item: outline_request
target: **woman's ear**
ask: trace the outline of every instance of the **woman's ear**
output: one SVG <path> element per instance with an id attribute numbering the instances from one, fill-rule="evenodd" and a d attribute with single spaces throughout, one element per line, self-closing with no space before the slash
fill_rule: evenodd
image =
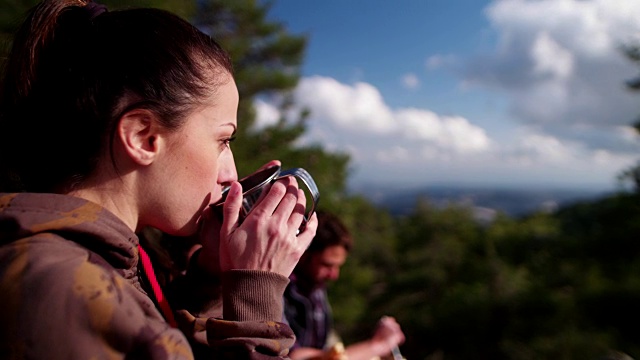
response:
<path id="1" fill-rule="evenodd" d="M 117 130 L 117 134 L 121 141 L 124 151 L 128 154 L 132 161 L 141 165 L 148 165 L 152 163 L 156 157 L 159 149 L 159 133 L 160 127 L 158 123 L 155 119 L 155 114 L 149 110 L 143 109 L 134 109 L 124 114 L 120 119 Z"/>

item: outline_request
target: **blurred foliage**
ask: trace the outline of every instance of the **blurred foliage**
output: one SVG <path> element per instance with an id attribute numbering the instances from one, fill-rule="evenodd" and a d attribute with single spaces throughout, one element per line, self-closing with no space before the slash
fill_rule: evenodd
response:
<path id="1" fill-rule="evenodd" d="M 637 164 L 622 171 L 617 178 L 622 185 L 630 184 L 633 189 L 637 192 L 640 192 L 640 161 Z M 640 44 L 636 42 L 629 44 L 623 45 L 621 49 L 625 56 L 632 62 L 640 66 Z M 626 81 L 627 88 L 632 91 L 640 91 L 640 75 L 638 75 Z M 640 135 L 640 114 L 631 124 L 635 130 L 637 135 Z"/>
<path id="2" fill-rule="evenodd" d="M 277 102 L 282 113 L 293 109 L 291 92 L 299 79 L 307 37 L 288 33 L 283 24 L 266 20 L 271 2 L 250 0 L 148 1 L 115 1 L 103 1 L 112 8 L 123 6 L 155 6 L 175 11 L 218 39 L 234 58 L 235 75 L 241 95 L 238 141 L 233 144 L 239 175 L 247 175 L 268 160 L 281 159 L 285 167 L 305 167 L 313 176 L 321 191 L 320 208 L 339 214 L 355 236 L 355 246 L 337 281 L 328 288 L 336 324 L 346 344 L 368 337 L 379 318 L 384 315 L 396 316 L 408 338 L 401 349 L 407 359 L 453 360 L 462 359 L 624 359 L 618 351 L 640 360 L 640 331 L 633 309 L 640 297 L 640 193 L 622 193 L 594 201 L 566 206 L 551 213 L 534 213 L 518 219 L 500 213 L 491 223 L 478 222 L 469 208 L 453 206 L 442 208 L 431 205 L 428 198 L 420 199 L 409 216 L 395 216 L 375 206 L 364 197 L 349 195 L 346 190 L 350 158 L 345 154 L 329 152 L 318 145 L 299 146 L 298 141 L 306 130 L 307 110 L 265 127 L 257 127 L 255 100 L 266 99 Z M 34 1 L 0 1 L 0 36 L 7 41 L 18 18 Z M 640 59 L 639 53 L 628 52 L 631 59 Z M 639 183 L 640 176 L 622 178 Z"/>
<path id="3" fill-rule="evenodd" d="M 621 351 L 634 357 L 640 356 L 636 318 L 630 315 L 640 292 L 639 260 L 640 252 L 640 197 L 635 194 L 621 194 L 593 202 L 566 206 L 553 213 L 536 213 L 516 220 L 500 214 L 491 224 L 482 224 L 475 220 L 470 210 L 463 207 L 434 208 L 423 198 L 410 216 L 394 219 L 396 256 L 401 265 L 390 265 L 395 271 L 386 275 L 386 291 L 370 297 L 367 303 L 368 320 L 353 325 L 350 340 L 360 339 L 370 331 L 371 319 L 384 313 L 393 315 L 398 319 L 407 335 L 407 341 L 402 347 L 403 354 L 410 359 L 599 359 L 612 351 Z"/>
<path id="4" fill-rule="evenodd" d="M 280 159 L 284 168 L 303 167 L 313 175 L 318 187 L 322 189 L 321 204 L 325 206 L 337 205 L 344 195 L 349 159 L 345 154 L 331 153 L 316 145 L 298 146 L 296 142 L 305 131 L 308 112 L 304 109 L 293 114 L 291 92 L 298 82 L 307 40 L 304 36 L 288 34 L 283 24 L 266 19 L 271 3 L 252 0 L 202 0 L 197 2 L 197 11 L 193 21 L 196 26 L 213 36 L 230 54 L 234 62 L 235 76 L 240 95 L 238 115 L 239 128 L 233 148 L 240 177 L 248 175 L 263 164 L 273 159 Z M 281 114 L 290 114 L 286 119 L 283 115 L 275 124 L 263 126 L 256 122 L 255 101 L 265 99 L 277 105 Z"/>

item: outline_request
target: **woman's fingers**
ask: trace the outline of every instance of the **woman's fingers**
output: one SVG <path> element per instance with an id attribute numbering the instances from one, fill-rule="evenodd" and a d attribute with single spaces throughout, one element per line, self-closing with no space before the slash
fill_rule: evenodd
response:
<path id="1" fill-rule="evenodd" d="M 240 210 L 242 206 L 242 188 L 239 182 L 235 181 L 237 182 L 232 182 L 228 191 L 226 199 L 223 205 L 223 212 L 222 233 L 230 233 L 238 226 L 238 222 L 240 214 Z"/>
<path id="2" fill-rule="evenodd" d="M 294 206 L 293 210 L 290 214 L 288 221 L 288 226 L 294 228 L 298 230 L 303 223 L 306 211 L 306 197 L 304 191 L 299 188 L 297 190 L 296 203 Z"/>
<path id="3" fill-rule="evenodd" d="M 248 214 L 241 224 L 237 223 L 242 194 L 239 189 L 231 188 L 225 204 L 225 223 L 223 227 L 221 246 L 221 254 L 222 270 L 239 269 L 265 270 L 275 272 L 288 277 L 313 238 L 317 227 L 317 219 L 313 216 L 308 225 L 307 229 L 297 236 L 297 233 L 304 216 L 306 200 L 304 192 L 298 188 L 297 180 L 293 177 L 288 176 L 274 182 L 270 188 L 263 190 L 267 192 Z"/>
<path id="4" fill-rule="evenodd" d="M 306 211 L 306 196 L 304 191 L 298 187 L 298 183 L 296 178 L 292 176 L 288 176 L 275 182 L 277 183 L 283 183 L 286 187 L 286 191 L 274 210 L 272 215 L 275 221 L 280 222 L 285 221 L 287 227 L 297 235 L 305 217 Z"/>
<path id="5" fill-rule="evenodd" d="M 302 250 L 301 256 L 304 251 L 308 248 L 316 233 L 318 225 L 317 214 L 313 213 L 308 220 L 302 232 L 297 235 L 297 239 L 299 246 Z"/>
<path id="6" fill-rule="evenodd" d="M 262 198 L 257 202 L 252 211 L 256 211 L 267 216 L 273 217 L 276 222 L 288 221 L 290 215 L 294 210 L 295 206 L 298 201 L 298 187 L 296 179 L 290 176 L 287 176 L 272 183 L 268 189 L 265 189 L 266 194 L 263 194 Z"/>

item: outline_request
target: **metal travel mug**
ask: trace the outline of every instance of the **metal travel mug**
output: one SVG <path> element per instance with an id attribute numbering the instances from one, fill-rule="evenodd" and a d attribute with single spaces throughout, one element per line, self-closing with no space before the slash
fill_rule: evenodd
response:
<path id="1" fill-rule="evenodd" d="M 302 181 L 307 188 L 312 198 L 311 204 L 305 214 L 304 219 L 298 232 L 303 231 L 309 219 L 315 211 L 319 198 L 319 191 L 311 175 L 304 168 L 294 168 L 283 170 L 277 165 L 262 170 L 239 180 L 243 190 L 243 196 L 242 207 L 240 213 L 240 223 L 244 220 L 254 206 L 267 185 L 279 179 L 289 176 L 293 176 Z M 222 206 L 226 199 L 229 188 L 225 188 L 222 193 L 222 198 L 216 203 L 211 205 L 214 211 L 222 218 Z"/>

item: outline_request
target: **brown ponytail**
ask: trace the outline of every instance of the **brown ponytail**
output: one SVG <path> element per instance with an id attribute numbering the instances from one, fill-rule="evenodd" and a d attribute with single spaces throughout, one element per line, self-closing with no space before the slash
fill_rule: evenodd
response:
<path id="1" fill-rule="evenodd" d="M 7 76 L 13 76 L 21 81 L 14 81 L 10 86 L 15 86 L 21 96 L 26 96 L 29 92 L 31 86 L 36 76 L 36 70 L 38 66 L 40 53 L 45 46 L 53 39 L 58 19 L 62 13 L 72 7 L 79 7 L 87 5 L 87 1 L 81 0 L 46 0 L 35 6 L 29 13 L 23 25 L 14 37 L 12 53 L 15 55 L 8 59 L 7 70 Z"/>

